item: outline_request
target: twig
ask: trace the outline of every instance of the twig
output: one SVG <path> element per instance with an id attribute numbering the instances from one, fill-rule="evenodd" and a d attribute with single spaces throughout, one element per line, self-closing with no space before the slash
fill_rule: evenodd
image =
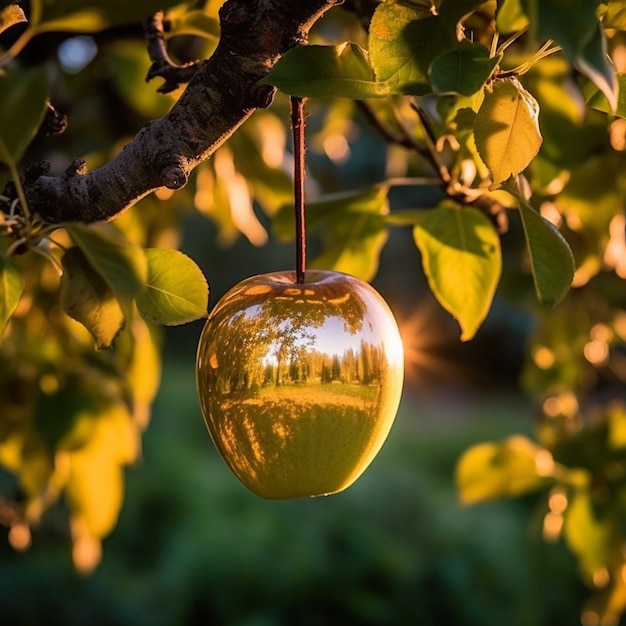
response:
<path id="1" fill-rule="evenodd" d="M 304 110 L 304 99 L 292 96 L 290 99 L 291 119 L 294 153 L 294 205 L 296 229 L 296 282 L 302 284 L 305 280 L 306 258 L 306 232 L 304 187 L 305 171 L 305 133 Z"/>
<path id="2" fill-rule="evenodd" d="M 377 129 L 387 141 L 414 151 L 423 157 L 433 168 L 438 174 L 443 182 L 447 184 L 449 181 L 449 174 L 445 177 L 444 172 L 447 173 L 447 169 L 441 162 L 436 154 L 434 141 L 429 141 L 427 147 L 416 141 L 406 128 L 397 120 L 401 133 L 396 133 L 382 122 L 368 103 L 364 101 L 357 101 L 357 103 L 367 118 Z"/>
<path id="3" fill-rule="evenodd" d="M 418 116 L 424 130 L 425 141 L 427 148 L 427 156 L 441 177 L 442 181 L 448 185 L 451 181 L 451 175 L 446 165 L 442 160 L 436 147 L 437 139 L 428 118 L 423 110 L 416 101 L 412 101 L 411 106 Z"/>
<path id="4" fill-rule="evenodd" d="M 387 142 L 395 144 L 408 149 L 419 151 L 424 148 L 418 144 L 402 129 L 403 133 L 396 133 L 381 121 L 372 108 L 370 104 L 362 100 L 357 100 L 356 103 L 365 116 L 379 132 Z"/>
<path id="5" fill-rule="evenodd" d="M 526 73 L 532 68 L 535 63 L 549 56 L 562 50 L 561 46 L 554 44 L 553 40 L 547 40 L 541 47 L 529 60 L 510 70 L 498 73 L 494 76 L 499 79 L 503 78 L 516 77 Z"/>
<path id="6" fill-rule="evenodd" d="M 180 65 L 173 62 L 168 54 L 164 36 L 165 24 L 163 11 L 157 11 L 154 15 L 147 19 L 144 24 L 148 55 L 152 62 L 146 77 L 146 83 L 156 77 L 161 77 L 166 81 L 156 90 L 161 93 L 168 93 L 175 90 L 182 84 L 187 84 L 196 72 L 199 62 L 191 62 Z"/>

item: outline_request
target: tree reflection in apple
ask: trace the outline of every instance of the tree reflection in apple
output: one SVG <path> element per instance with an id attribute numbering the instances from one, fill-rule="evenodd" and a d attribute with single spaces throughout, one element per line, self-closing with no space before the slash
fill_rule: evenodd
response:
<path id="1" fill-rule="evenodd" d="M 203 416 L 215 445 L 229 467 L 249 489 L 266 498 L 289 498 L 332 494 L 345 489 L 359 477 L 380 450 L 393 424 L 401 395 L 403 379 L 403 349 L 396 322 L 386 302 L 368 283 L 342 273 L 308 270 L 303 283 L 296 282 L 295 272 L 288 271 L 249 277 L 231 289 L 214 308 L 200 338 L 198 353 L 198 388 Z"/>

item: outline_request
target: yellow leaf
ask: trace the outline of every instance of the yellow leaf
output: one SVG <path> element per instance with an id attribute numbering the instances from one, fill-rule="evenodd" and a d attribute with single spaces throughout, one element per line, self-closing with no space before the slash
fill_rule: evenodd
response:
<path id="1" fill-rule="evenodd" d="M 592 581 L 596 573 L 606 569 L 611 554 L 611 525 L 607 519 L 599 519 L 594 512 L 588 487 L 576 490 L 570 499 L 570 503 L 565 513 L 564 526 L 564 537 L 569 547 L 578 557 L 581 569 Z"/>
<path id="2" fill-rule="evenodd" d="M 608 442 L 610 447 L 616 449 L 622 449 L 626 447 L 626 405 L 616 402 L 608 407 L 607 421 L 608 427 Z"/>
<path id="3" fill-rule="evenodd" d="M 95 339 L 97 348 L 102 349 L 109 347 L 124 325 L 124 315 L 119 302 L 113 291 L 104 280 L 90 265 L 86 257 L 80 248 L 72 247 L 65 254 L 62 261 L 64 270 L 62 284 L 60 301 L 63 308 L 70 317 L 84 325 Z"/>
<path id="4" fill-rule="evenodd" d="M 441 305 L 456 318 L 461 328 L 461 340 L 467 341 L 473 338 L 489 311 L 500 278 L 502 262 L 499 237 L 488 218 L 478 210 L 468 207 L 462 208 L 442 202 L 436 209 L 422 211 L 413 232 L 414 239 L 421 253 L 423 266 L 430 288 Z"/>
<path id="5" fill-rule="evenodd" d="M 107 535 L 116 524 L 123 497 L 123 484 L 121 467 L 117 461 L 105 447 L 99 446 L 90 446 L 72 454 L 71 471 L 66 490 L 72 518 L 77 518 L 83 521 L 90 535 L 100 537 Z"/>
<path id="6" fill-rule="evenodd" d="M 14 25 L 21 23 L 27 22 L 25 14 L 22 8 L 18 5 L 12 3 L 0 10 L 0 33 Z"/>
<path id="7" fill-rule="evenodd" d="M 17 428 L 5 439 L 0 444 L 0 464 L 17 476 L 21 487 L 24 491 L 29 501 L 39 496 L 46 486 L 53 471 L 52 457 L 49 449 L 37 431 L 28 424 L 21 428 Z"/>
<path id="8" fill-rule="evenodd" d="M 517 435 L 500 442 L 491 442 L 479 444 L 466 451 L 457 465 L 456 476 L 457 487 L 461 500 L 465 503 L 474 503 L 506 497 L 518 496 L 535 490 L 543 485 L 555 465 L 549 452 L 539 447 L 525 437 Z"/>
<path id="9" fill-rule="evenodd" d="M 92 537 L 101 538 L 108 534 L 116 524 L 123 497 L 123 484 L 122 465 L 136 459 L 138 439 L 135 425 L 124 406 L 120 404 L 111 408 L 107 414 L 98 419 L 91 439 L 87 445 L 70 453 L 70 470 L 66 491 L 73 525 L 77 524 Z"/>
<path id="10" fill-rule="evenodd" d="M 161 354 L 158 345 L 147 323 L 141 317 L 137 316 L 133 319 L 131 329 L 134 342 L 132 355 L 127 367 L 127 380 L 132 394 L 133 404 L 133 414 L 138 427 L 143 430 L 148 426 L 151 405 L 159 388 L 161 376 Z"/>
<path id="11" fill-rule="evenodd" d="M 538 123 L 538 105 L 534 97 L 522 87 L 517 79 L 502 79 L 494 82 L 491 90 L 487 92 L 475 119 L 474 132 L 476 145 L 479 155 L 491 173 L 494 187 L 507 180 L 510 176 L 521 173 L 537 154 L 543 142 Z"/>

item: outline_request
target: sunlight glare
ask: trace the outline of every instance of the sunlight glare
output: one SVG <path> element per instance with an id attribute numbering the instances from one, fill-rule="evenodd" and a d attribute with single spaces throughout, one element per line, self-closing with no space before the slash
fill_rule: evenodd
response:
<path id="1" fill-rule="evenodd" d="M 556 396 L 551 396 L 545 399 L 542 406 L 543 413 L 548 417 L 555 418 L 561 416 L 571 418 L 575 416 L 579 409 L 578 401 L 575 394 L 566 391 L 561 393 Z"/>
<path id="2" fill-rule="evenodd" d="M 599 568 L 593 572 L 592 576 L 593 584 L 598 588 L 606 587 L 610 581 L 610 576 L 608 570 L 605 568 Z"/>
<path id="3" fill-rule="evenodd" d="M 611 221 L 609 228 L 610 239 L 605 250 L 604 261 L 608 266 L 614 268 L 617 275 L 621 278 L 626 278 L 626 217 L 621 214 L 617 214 Z"/>
<path id="4" fill-rule="evenodd" d="M 8 540 L 12 548 L 18 551 L 25 551 L 31 546 L 31 535 L 30 528 L 25 522 L 16 522 L 11 527 L 8 536 Z"/>
<path id="5" fill-rule="evenodd" d="M 77 570 L 84 574 L 90 574 L 100 562 L 102 557 L 102 546 L 100 540 L 87 534 L 80 533 L 74 540 L 72 551 L 72 559 Z"/>
<path id="6" fill-rule="evenodd" d="M 535 363 L 540 369 L 545 370 L 550 369 L 554 364 L 556 360 L 554 352 L 547 347 L 542 345 L 537 345 L 533 350 L 532 356 Z"/>
<path id="7" fill-rule="evenodd" d="M 563 517 L 561 514 L 550 511 L 545 515 L 543 522 L 542 535 L 545 541 L 550 542 L 558 541 L 563 525 Z"/>
<path id="8" fill-rule="evenodd" d="M 254 213 L 253 202 L 249 186 L 243 175 L 236 170 L 232 153 L 228 150 L 223 148 L 214 154 L 214 165 L 216 177 L 221 180 L 226 187 L 226 191 L 231 212 L 232 221 L 239 231 L 255 246 L 262 246 L 267 242 L 268 236 L 267 232 Z M 196 205 L 198 205 L 198 199 L 196 193 Z"/>
<path id="9" fill-rule="evenodd" d="M 336 164 L 343 164 L 349 160 L 351 152 L 349 144 L 345 136 L 339 133 L 333 133 L 325 138 L 323 142 L 323 149 L 328 158 Z"/>
<path id="10" fill-rule="evenodd" d="M 175 192 L 174 190 L 165 187 L 161 187 L 156 189 L 154 193 L 157 198 L 162 201 L 166 201 L 172 198 Z"/>
<path id="11" fill-rule="evenodd" d="M 281 122 L 275 117 L 266 113 L 256 128 L 257 133 L 261 144 L 261 156 L 266 165 L 270 168 L 277 169 L 281 168 L 284 157 L 286 142 L 286 136 L 285 129 Z"/>
<path id="12" fill-rule="evenodd" d="M 595 366 L 600 366 L 604 365 L 608 362 L 609 354 L 609 347 L 606 342 L 598 340 L 593 340 L 584 345 L 584 355 L 589 363 Z"/>
<path id="13" fill-rule="evenodd" d="M 443 350 L 452 343 L 452 338 L 445 330 L 441 323 L 435 305 L 430 303 L 418 305 L 408 316 L 398 316 L 398 325 L 404 349 L 405 373 L 407 384 L 425 388 L 430 377 L 449 378 L 453 375 L 454 363 L 443 354 Z"/>
<path id="14" fill-rule="evenodd" d="M 536 452 L 535 457 L 535 465 L 536 471 L 539 476 L 544 476 L 548 477 L 553 475 L 555 467 L 554 459 L 550 451 L 544 449 Z"/>
<path id="15" fill-rule="evenodd" d="M 600 618 L 597 612 L 593 610 L 589 609 L 584 611 L 581 616 L 581 623 L 585 626 L 600 626 Z"/>

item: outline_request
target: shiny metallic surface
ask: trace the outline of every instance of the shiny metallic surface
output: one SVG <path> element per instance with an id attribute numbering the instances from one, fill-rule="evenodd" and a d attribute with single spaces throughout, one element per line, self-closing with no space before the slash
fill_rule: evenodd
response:
<path id="1" fill-rule="evenodd" d="M 371 286 L 355 278 L 334 272 L 307 271 L 304 284 L 295 283 L 295 272 L 280 272 L 247 278 L 228 292 L 215 306 L 201 335 L 197 358 L 197 384 L 204 419 L 218 451 L 237 477 L 252 491 L 266 498 L 288 498 L 330 494 L 344 489 L 356 480 L 382 447 L 395 418 L 403 384 L 403 351 L 397 325 L 386 303 Z"/>

